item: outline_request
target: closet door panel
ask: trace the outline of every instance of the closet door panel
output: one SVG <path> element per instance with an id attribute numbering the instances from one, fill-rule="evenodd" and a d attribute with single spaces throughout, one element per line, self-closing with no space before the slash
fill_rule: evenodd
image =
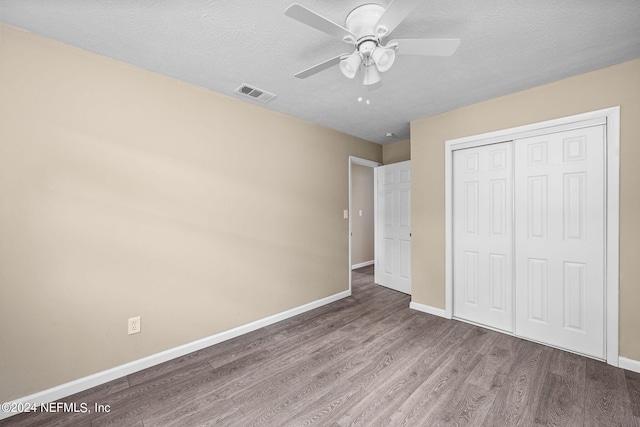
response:
<path id="1" fill-rule="evenodd" d="M 454 207 L 453 211 L 454 255 L 454 313 L 455 317 L 510 332 L 513 332 L 512 232 L 512 160 L 511 141 L 479 147 L 455 151 L 453 160 L 454 176 Z"/>
<path id="2" fill-rule="evenodd" d="M 604 358 L 605 291 L 604 287 L 605 187 L 605 161 L 604 125 L 517 140 L 514 144 L 515 230 L 515 289 L 516 335 L 599 358 Z"/>

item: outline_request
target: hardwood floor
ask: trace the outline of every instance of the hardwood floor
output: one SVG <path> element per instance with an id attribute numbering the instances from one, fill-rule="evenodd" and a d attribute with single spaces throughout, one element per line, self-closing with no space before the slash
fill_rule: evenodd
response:
<path id="1" fill-rule="evenodd" d="M 444 319 L 409 309 L 409 296 L 373 284 L 372 266 L 353 272 L 353 296 L 273 325 L 66 398 L 64 402 L 86 403 L 91 410 L 95 403 L 110 406 L 110 413 L 70 414 L 22 414 L 0 421 L 0 425 L 23 426 L 183 426 L 210 425 L 233 426 L 410 426 L 442 425 L 603 426 L 640 426 L 640 374 L 622 370 L 597 361 L 460 322 Z"/>

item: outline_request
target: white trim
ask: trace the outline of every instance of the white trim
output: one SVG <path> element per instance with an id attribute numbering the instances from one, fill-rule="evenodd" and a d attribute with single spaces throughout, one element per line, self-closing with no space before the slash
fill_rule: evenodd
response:
<path id="1" fill-rule="evenodd" d="M 640 361 L 623 357 L 619 357 L 619 366 L 620 368 L 635 372 L 640 373 Z"/>
<path id="2" fill-rule="evenodd" d="M 452 214 L 453 210 L 452 185 L 452 157 L 455 150 L 501 142 L 527 137 L 606 123 L 607 190 L 606 227 L 607 236 L 606 247 L 606 330 L 605 357 L 608 364 L 618 367 L 619 361 L 619 215 L 619 174 L 620 152 L 620 106 L 609 108 L 537 123 L 445 141 L 445 317 L 453 319 L 453 235 Z"/>
<path id="3" fill-rule="evenodd" d="M 378 285 L 379 273 L 379 268 L 377 268 L 381 255 L 379 246 L 378 241 L 379 231 L 378 229 L 380 221 L 381 220 L 378 212 L 379 206 L 378 190 L 379 192 L 378 183 L 380 168 L 378 167 L 374 169 L 374 260 L 375 264 L 374 273 L 374 283 Z"/>
<path id="4" fill-rule="evenodd" d="M 601 110 L 590 113 L 587 113 L 528 125 L 464 137 L 446 141 L 455 146 L 454 150 L 476 147 L 497 143 L 543 135 L 594 126 L 607 123 L 607 118 L 606 113 L 600 114 L 606 110 Z M 600 113 L 595 115 L 591 113 Z"/>
<path id="5" fill-rule="evenodd" d="M 605 110 L 607 122 L 606 130 L 607 158 L 607 186 L 606 231 L 607 235 L 606 248 L 606 260 L 605 264 L 606 284 L 607 315 L 605 319 L 606 325 L 606 344 L 605 351 L 607 363 L 614 366 L 619 366 L 619 185 L 620 163 L 620 106 Z"/>
<path id="6" fill-rule="evenodd" d="M 16 399 L 8 404 L 21 404 L 28 403 L 37 405 L 52 402 L 74 394 L 122 377 L 185 355 L 239 336 L 303 313 L 350 296 L 351 291 L 344 291 L 268 317 L 176 347 L 97 373 L 20 398 Z M 4 412 L 0 407 L 0 420 L 16 415 L 18 413 Z"/>
<path id="7" fill-rule="evenodd" d="M 348 223 L 348 267 L 350 265 L 348 277 L 348 287 L 350 293 L 352 289 L 352 283 L 351 270 L 358 267 L 352 266 L 352 205 L 352 164 L 358 164 L 360 165 L 374 168 L 374 242 L 375 240 L 375 228 L 378 220 L 377 215 L 377 181 L 376 168 L 382 165 L 381 163 L 354 156 L 348 156 L 348 210 L 349 214 Z M 375 245 L 374 248 L 374 260 L 377 255 L 375 252 Z"/>
<path id="8" fill-rule="evenodd" d="M 445 316 L 448 320 L 453 318 L 453 228 L 452 224 L 453 212 L 453 181 L 452 177 L 453 169 L 453 141 L 445 141 L 445 222 Z"/>
<path id="9" fill-rule="evenodd" d="M 369 261 L 368 261 L 352 265 L 352 270 L 372 265 L 375 263 L 375 260 L 371 260 Z"/>
<path id="10" fill-rule="evenodd" d="M 410 302 L 410 309 L 412 309 L 437 316 L 442 317 L 446 317 L 445 312 L 445 310 L 415 302 L 411 301 L 413 302 Z"/>
<path id="11" fill-rule="evenodd" d="M 364 166 L 375 168 L 382 165 L 382 163 L 361 158 L 354 156 L 349 156 L 349 158 L 350 162 Z"/>

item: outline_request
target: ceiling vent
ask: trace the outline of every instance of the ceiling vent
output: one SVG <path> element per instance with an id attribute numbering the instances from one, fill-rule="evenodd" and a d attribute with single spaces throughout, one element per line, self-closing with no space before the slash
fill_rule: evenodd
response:
<path id="1" fill-rule="evenodd" d="M 270 101 L 276 97 L 276 95 L 260 89 L 250 86 L 246 84 L 242 84 L 240 87 L 235 90 L 235 92 L 262 102 L 266 103 Z"/>

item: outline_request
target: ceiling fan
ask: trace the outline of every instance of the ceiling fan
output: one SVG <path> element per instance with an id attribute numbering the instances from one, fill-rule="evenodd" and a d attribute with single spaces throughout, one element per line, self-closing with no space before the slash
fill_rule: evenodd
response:
<path id="1" fill-rule="evenodd" d="M 394 63 L 396 54 L 406 55 L 451 56 L 460 45 L 460 39 L 402 39 L 392 40 L 383 45 L 382 41 L 402 22 L 421 0 L 393 0 L 386 9 L 378 4 L 364 4 L 356 8 L 347 15 L 344 27 L 322 16 L 295 2 L 285 10 L 285 15 L 325 33 L 341 39 L 345 42 L 353 45 L 356 49 L 351 53 L 344 53 L 297 73 L 295 77 L 303 79 L 338 64 L 343 74 L 352 80 L 361 69 L 364 85 L 373 85 L 381 80 L 380 72 L 388 71 Z"/>

